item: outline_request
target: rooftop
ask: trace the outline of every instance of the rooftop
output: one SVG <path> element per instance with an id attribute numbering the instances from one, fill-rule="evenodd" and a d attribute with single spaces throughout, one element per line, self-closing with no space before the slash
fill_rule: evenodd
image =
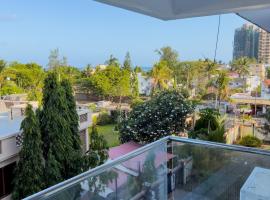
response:
<path id="1" fill-rule="evenodd" d="M 23 117 L 18 117 L 20 116 L 15 117 L 12 121 L 8 112 L 4 113 L 0 113 L 0 139 L 3 139 L 10 136 L 15 134 L 19 132 L 20 130 L 20 125 L 23 119 Z"/>

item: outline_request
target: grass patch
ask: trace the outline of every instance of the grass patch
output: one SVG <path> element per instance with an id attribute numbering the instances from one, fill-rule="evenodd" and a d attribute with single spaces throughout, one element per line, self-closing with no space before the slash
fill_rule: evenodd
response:
<path id="1" fill-rule="evenodd" d="M 103 135 L 108 144 L 109 148 L 110 147 L 118 146 L 120 144 L 119 137 L 119 132 L 114 130 L 116 124 L 108 124 L 110 125 L 97 126 L 98 132 L 99 134 Z M 89 132 L 91 132 L 91 127 L 90 130 Z"/>

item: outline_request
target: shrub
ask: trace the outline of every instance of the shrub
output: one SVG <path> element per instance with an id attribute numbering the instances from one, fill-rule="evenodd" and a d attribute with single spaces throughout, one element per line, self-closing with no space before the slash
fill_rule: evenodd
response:
<path id="1" fill-rule="evenodd" d="M 142 104 L 144 101 L 140 98 L 136 98 L 132 100 L 131 104 L 131 108 L 133 108 L 137 106 Z"/>
<path id="2" fill-rule="evenodd" d="M 241 145 L 249 147 L 260 147 L 262 144 L 261 140 L 256 137 L 252 136 L 246 136 L 242 138 L 239 143 Z"/>
<path id="3" fill-rule="evenodd" d="M 92 102 L 89 106 L 89 108 L 92 112 L 96 112 L 97 110 L 97 105 L 93 103 Z"/>
<path id="4" fill-rule="evenodd" d="M 97 115 L 93 115 L 92 118 L 92 123 L 93 125 L 97 125 L 98 116 Z"/>
<path id="5" fill-rule="evenodd" d="M 111 113 L 110 118 L 111 116 L 111 122 L 114 123 L 118 123 L 119 122 L 119 118 L 121 113 L 119 109 L 115 110 L 112 110 Z"/>
<path id="6" fill-rule="evenodd" d="M 108 112 L 102 112 L 98 115 L 97 120 L 97 125 L 105 125 L 113 123 L 113 121 L 111 117 Z"/>

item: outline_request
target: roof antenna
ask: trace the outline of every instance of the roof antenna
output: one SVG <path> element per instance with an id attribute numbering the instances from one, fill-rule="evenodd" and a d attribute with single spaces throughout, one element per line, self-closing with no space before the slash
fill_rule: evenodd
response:
<path id="1" fill-rule="evenodd" d="M 214 63 L 216 63 L 216 59 L 218 46 L 219 39 L 220 29 L 221 19 L 221 15 L 219 15 L 218 26 L 217 34 L 216 41 L 215 49 L 214 58 Z"/>

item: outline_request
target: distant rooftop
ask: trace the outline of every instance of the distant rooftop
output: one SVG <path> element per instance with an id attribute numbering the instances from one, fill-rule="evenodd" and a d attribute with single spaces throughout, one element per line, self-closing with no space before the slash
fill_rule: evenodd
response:
<path id="1" fill-rule="evenodd" d="M 2 139 L 12 135 L 19 132 L 20 130 L 20 125 L 23 119 L 23 117 L 16 117 L 13 119 L 10 118 L 9 113 L 0 113 L 0 139 Z"/>

